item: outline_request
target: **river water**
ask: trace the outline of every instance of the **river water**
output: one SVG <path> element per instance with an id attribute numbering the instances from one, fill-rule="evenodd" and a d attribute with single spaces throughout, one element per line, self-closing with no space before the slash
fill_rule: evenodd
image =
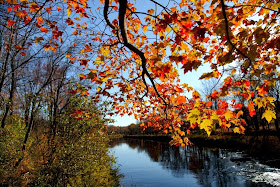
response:
<path id="1" fill-rule="evenodd" d="M 210 148 L 191 146 L 186 148 L 169 146 L 169 144 L 165 142 L 135 139 L 122 139 L 112 141 L 110 150 L 116 159 L 120 172 L 124 176 L 121 180 L 122 186 L 161 187 L 179 187 L 214 186 L 228 187 L 259 186 L 280 186 L 280 169 L 270 167 L 260 163 L 256 160 L 253 159 L 248 161 L 231 161 L 231 158 L 240 158 L 245 156 L 240 152 L 233 152 L 216 148 Z"/>

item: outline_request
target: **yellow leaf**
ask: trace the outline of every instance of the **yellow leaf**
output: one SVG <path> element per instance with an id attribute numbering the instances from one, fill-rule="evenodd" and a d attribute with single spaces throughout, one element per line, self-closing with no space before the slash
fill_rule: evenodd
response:
<path id="1" fill-rule="evenodd" d="M 102 80 L 103 82 L 107 82 L 107 81 L 109 77 L 107 76 L 108 77 L 104 77 Z"/>
<path id="2" fill-rule="evenodd" d="M 98 87 L 96 89 L 98 93 L 101 89 L 102 88 Z"/>
<path id="3" fill-rule="evenodd" d="M 235 74 L 236 73 L 236 69 L 234 69 L 231 71 L 231 75 Z"/>
<path id="4" fill-rule="evenodd" d="M 264 106 L 262 101 L 260 97 L 258 97 L 253 100 L 255 104 L 259 105 L 258 106 L 258 108 L 262 108 L 260 107 Z"/>
<path id="5" fill-rule="evenodd" d="M 268 122 L 269 123 L 270 123 L 272 119 L 276 119 L 276 116 L 274 111 L 270 110 L 266 110 L 263 114 L 262 116 L 262 120 L 264 117 Z"/>
<path id="6" fill-rule="evenodd" d="M 106 57 L 109 56 L 110 52 L 109 48 L 107 47 L 104 47 L 100 48 L 100 53 Z"/>
<path id="7" fill-rule="evenodd" d="M 234 133 L 239 133 L 239 127 L 236 127 L 233 129 Z"/>
<path id="8" fill-rule="evenodd" d="M 200 113 L 200 111 L 196 108 L 192 110 L 190 110 L 190 114 L 192 114 L 189 116 L 198 116 Z"/>
<path id="9" fill-rule="evenodd" d="M 195 117 L 189 117 L 188 120 L 190 123 L 191 124 L 195 124 L 196 123 L 200 124 L 201 122 L 201 117 L 199 116 Z"/>
<path id="10" fill-rule="evenodd" d="M 185 136 L 185 132 L 183 131 L 179 131 L 179 135 L 181 136 Z"/>
<path id="11" fill-rule="evenodd" d="M 225 116 L 226 120 L 227 120 L 231 119 L 233 115 L 232 111 L 227 111 L 225 114 Z"/>
<path id="12" fill-rule="evenodd" d="M 67 8 L 67 17 L 69 17 L 72 11 L 70 10 L 72 9 Z"/>
<path id="13" fill-rule="evenodd" d="M 217 114 L 215 113 L 213 113 L 211 117 L 212 120 L 218 120 L 219 118 Z"/>
<path id="14" fill-rule="evenodd" d="M 236 127 L 233 129 L 234 133 L 236 133 L 243 134 L 245 130 L 246 129 L 242 126 L 238 126 L 240 127 Z"/>
<path id="15" fill-rule="evenodd" d="M 243 115 L 243 111 L 241 109 L 236 115 L 238 118 L 242 115 Z"/>
<path id="16" fill-rule="evenodd" d="M 267 100 L 266 103 L 267 106 L 268 102 L 270 104 L 274 106 L 275 106 L 274 103 L 275 98 L 273 97 L 266 97 L 262 99 L 265 100 L 263 99 Z"/>
<path id="17" fill-rule="evenodd" d="M 143 33 L 144 33 L 149 30 L 148 29 L 147 25 L 144 25 L 142 29 L 143 29 Z"/>
<path id="18" fill-rule="evenodd" d="M 184 42 L 182 42 L 181 45 L 181 49 L 187 51 L 189 50 L 188 44 Z"/>
<path id="19" fill-rule="evenodd" d="M 202 123 L 200 125 L 200 129 L 204 129 L 208 135 L 209 136 L 210 136 L 212 129 L 212 120 L 208 119 L 204 119 Z"/>
<path id="20" fill-rule="evenodd" d="M 172 28 L 168 26 L 165 31 L 168 33 L 172 30 Z"/>

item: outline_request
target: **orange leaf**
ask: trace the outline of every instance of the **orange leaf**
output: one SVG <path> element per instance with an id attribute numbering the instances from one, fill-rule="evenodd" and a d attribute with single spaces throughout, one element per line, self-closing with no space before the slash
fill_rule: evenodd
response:
<path id="1" fill-rule="evenodd" d="M 207 107 L 211 107 L 213 104 L 213 102 L 212 101 L 208 101 L 206 104 Z"/>
<path id="2" fill-rule="evenodd" d="M 48 33 L 49 32 L 48 29 L 42 27 L 40 28 L 41 32 Z"/>
<path id="3" fill-rule="evenodd" d="M 8 21 L 7 27 L 9 28 L 10 27 L 15 23 L 12 19 L 9 18 Z"/>
<path id="4" fill-rule="evenodd" d="M 180 105 L 181 104 L 185 104 L 187 102 L 185 97 L 183 96 L 178 96 L 176 99 L 177 103 Z"/>
<path id="5" fill-rule="evenodd" d="M 37 17 L 37 24 L 40 28 L 42 26 L 40 25 L 44 22 L 43 21 L 42 17 Z M 43 32 L 42 29 L 41 31 Z"/>

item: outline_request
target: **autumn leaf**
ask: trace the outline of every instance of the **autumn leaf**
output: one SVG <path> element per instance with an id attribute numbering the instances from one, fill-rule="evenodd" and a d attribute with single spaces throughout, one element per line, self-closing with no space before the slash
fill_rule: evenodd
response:
<path id="1" fill-rule="evenodd" d="M 11 27 L 15 22 L 11 19 L 9 17 L 8 21 L 7 28 Z"/>
<path id="2" fill-rule="evenodd" d="M 68 18 L 65 20 L 68 25 L 74 25 L 74 23 L 72 19 Z"/>
<path id="3" fill-rule="evenodd" d="M 41 32 L 48 33 L 50 31 L 47 29 L 42 27 L 40 28 Z"/>
<path id="4" fill-rule="evenodd" d="M 271 119 L 276 119 L 276 116 L 274 111 L 270 110 L 266 110 L 262 115 L 262 119 L 265 118 L 268 122 L 269 123 L 273 120 Z"/>
<path id="5" fill-rule="evenodd" d="M 195 99 L 199 99 L 200 97 L 200 96 L 199 92 L 195 91 L 192 93 L 193 98 Z"/>
<path id="6" fill-rule="evenodd" d="M 233 116 L 233 112 L 231 111 L 227 111 L 224 115 L 226 120 L 230 120 Z"/>
<path id="7" fill-rule="evenodd" d="M 183 96 L 177 96 L 176 100 L 178 104 L 178 105 L 185 104 L 187 102 L 185 97 Z"/>
<path id="8" fill-rule="evenodd" d="M 214 77 L 215 78 L 220 78 L 218 77 L 222 74 L 218 71 L 214 71 L 207 73 L 203 73 L 203 75 L 198 79 L 206 79 L 207 80 Z"/>
<path id="9" fill-rule="evenodd" d="M 210 136 L 212 129 L 212 120 L 208 119 L 204 119 L 200 125 L 200 129 L 204 129 L 206 132 L 208 136 Z"/>
<path id="10" fill-rule="evenodd" d="M 233 130 L 234 133 L 243 134 L 244 134 L 245 128 L 242 126 L 238 126 L 240 127 L 235 127 Z"/>
<path id="11" fill-rule="evenodd" d="M 207 107 L 211 107 L 213 104 L 213 102 L 212 101 L 208 101 L 206 104 Z"/>
<path id="12" fill-rule="evenodd" d="M 80 80 L 86 79 L 87 78 L 86 75 L 82 74 L 77 75 L 80 77 Z"/>
<path id="13" fill-rule="evenodd" d="M 40 27 L 41 27 L 41 26 L 43 22 L 43 18 L 42 17 L 38 17 L 36 18 L 37 20 L 37 26 Z M 42 28 L 41 31 L 43 32 L 45 31 L 42 31 Z"/>

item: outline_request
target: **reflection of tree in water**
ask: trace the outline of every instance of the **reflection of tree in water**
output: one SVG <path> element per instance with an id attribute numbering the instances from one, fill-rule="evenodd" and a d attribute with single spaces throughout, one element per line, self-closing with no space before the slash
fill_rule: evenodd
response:
<path id="1" fill-rule="evenodd" d="M 164 168 L 162 169 L 167 169 L 176 177 L 184 177 L 184 175 L 190 173 L 195 174 L 200 184 L 204 186 L 230 186 L 239 185 L 238 177 L 228 170 L 232 165 L 229 159 L 231 157 L 231 153 L 218 149 L 212 149 L 193 146 L 184 148 L 171 146 L 168 143 L 164 142 L 146 140 L 134 139 L 126 139 L 113 144 L 115 146 L 124 142 L 128 144 L 131 148 L 136 149 L 140 152 L 144 152 L 147 153 L 152 161 L 157 162 Z"/>

